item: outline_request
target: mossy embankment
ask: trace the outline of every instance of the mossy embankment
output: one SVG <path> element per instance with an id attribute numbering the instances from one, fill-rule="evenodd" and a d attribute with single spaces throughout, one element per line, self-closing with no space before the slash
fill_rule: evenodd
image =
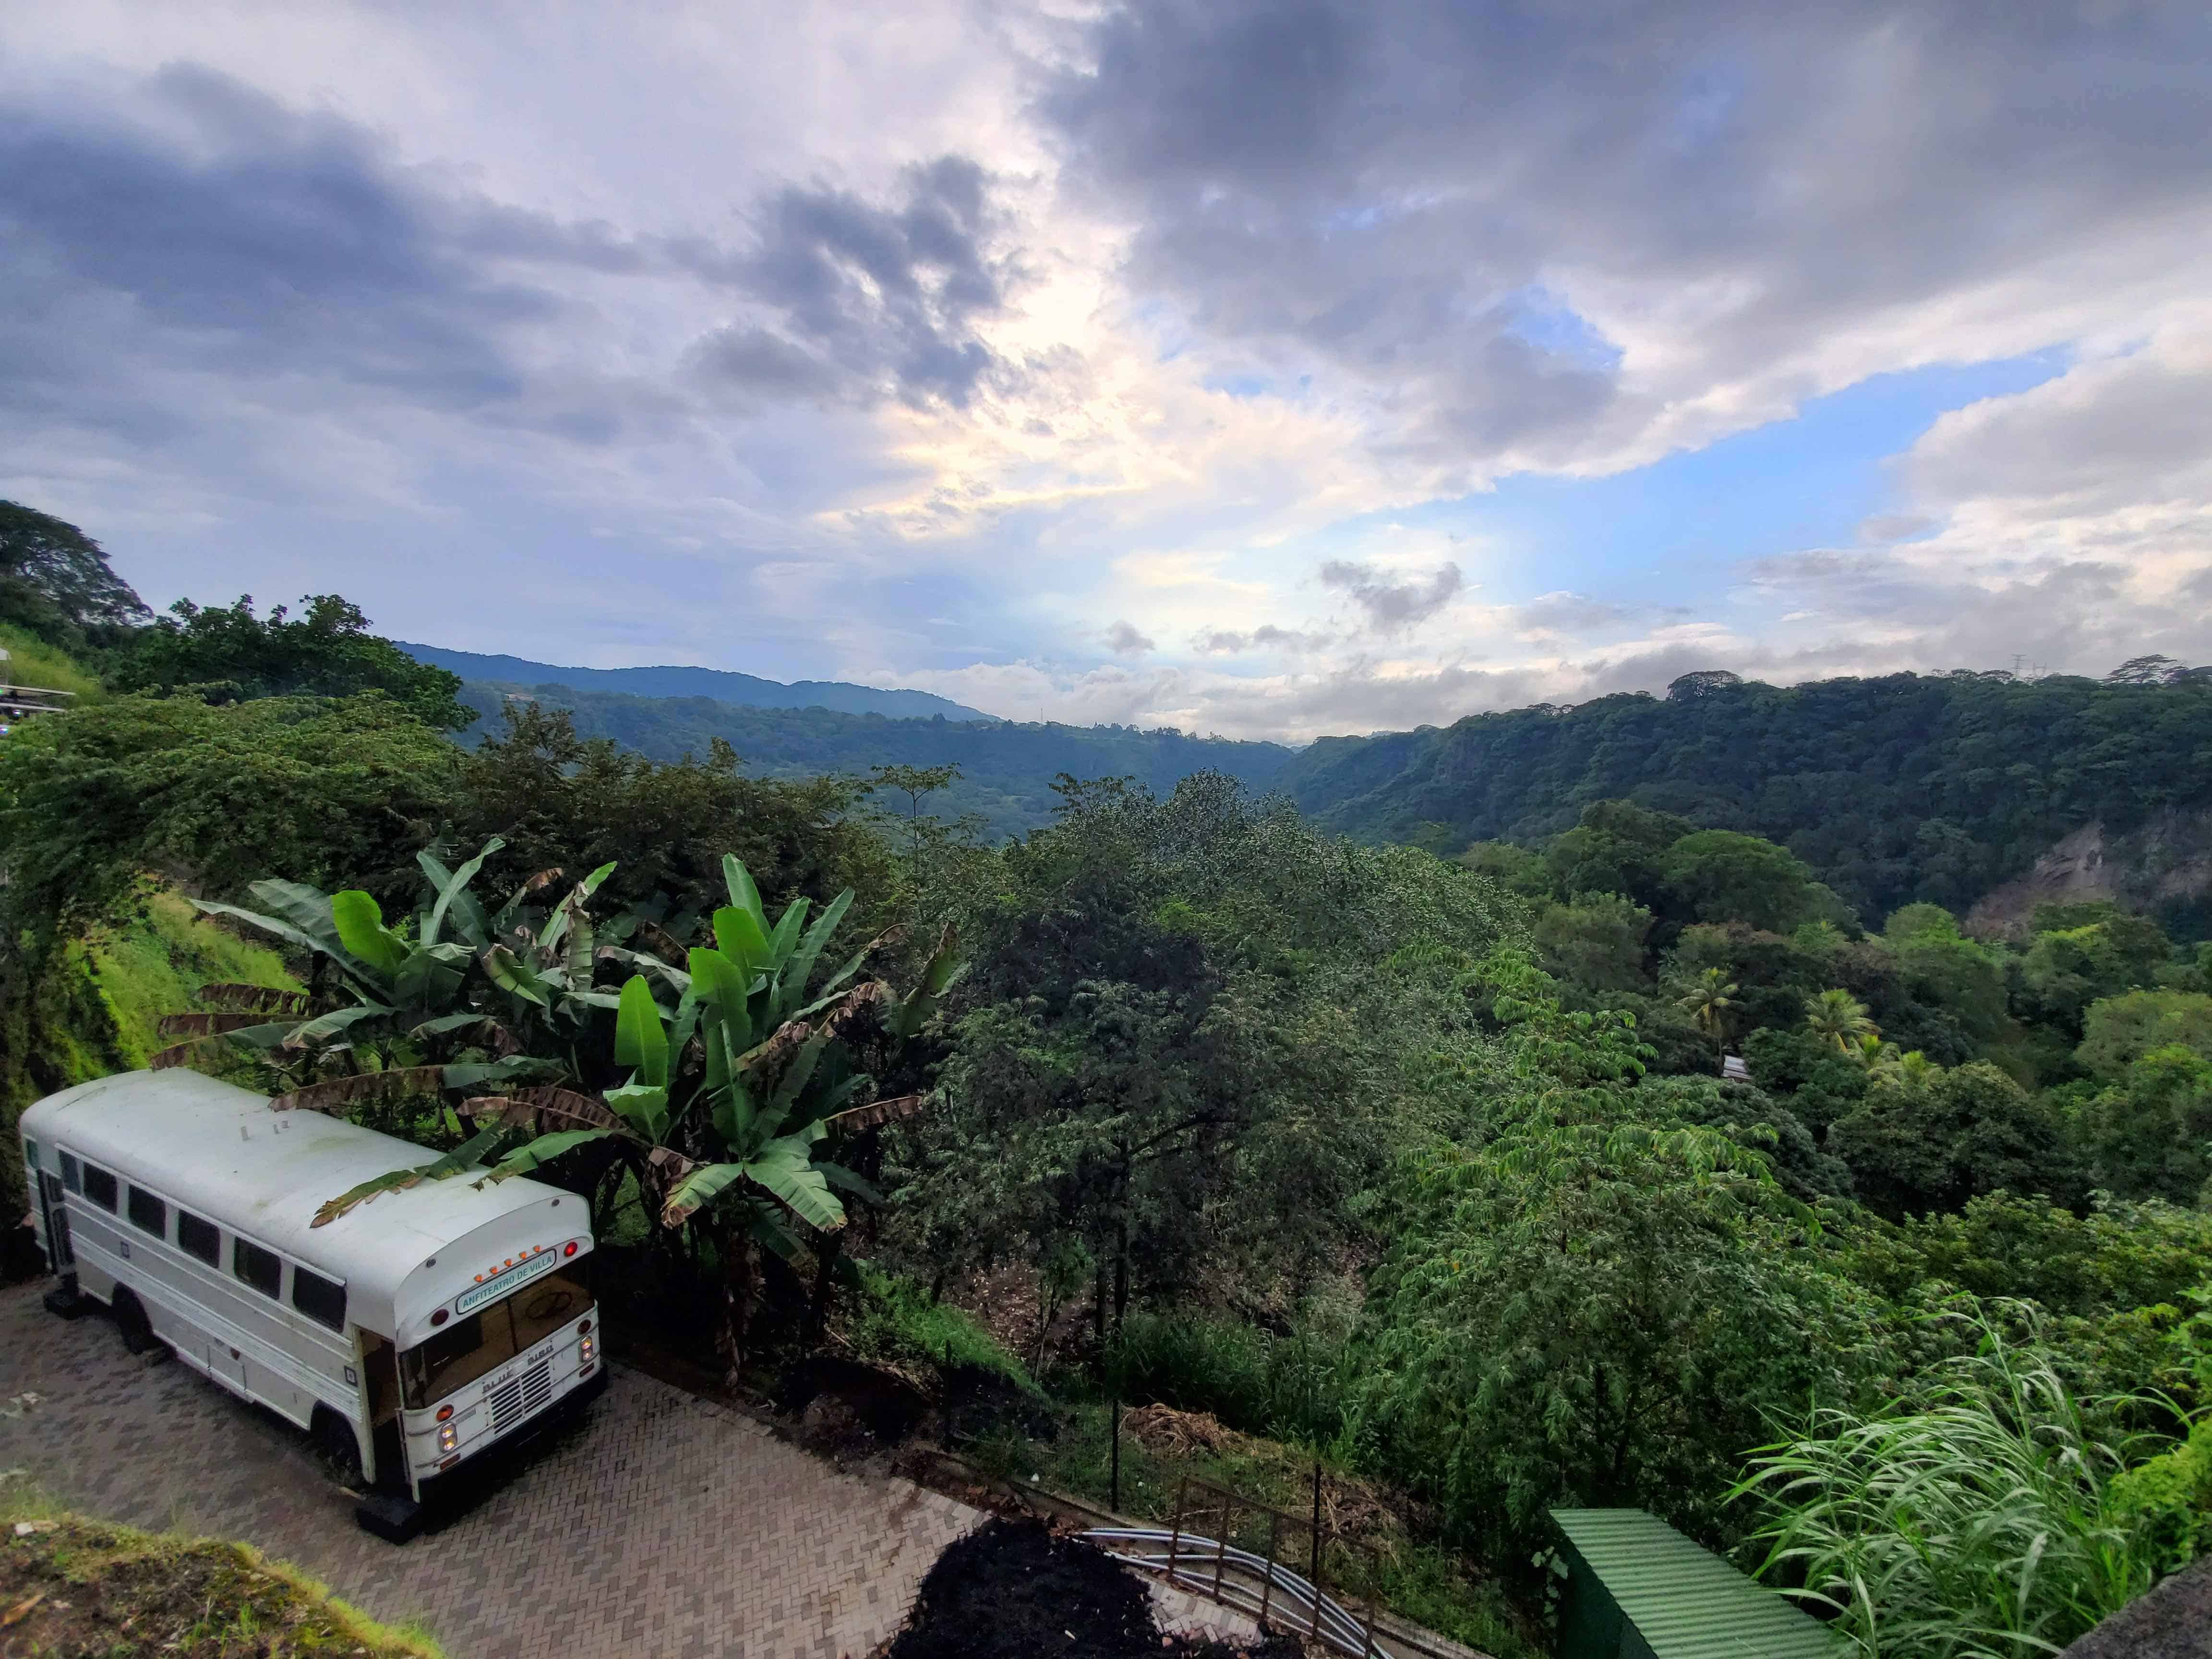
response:
<path id="1" fill-rule="evenodd" d="M 365 1655 L 368 1659 L 443 1659 L 441 1649 L 422 1632 L 386 1626 L 367 1617 L 293 1565 L 270 1560 L 245 1544 L 146 1533 L 56 1510 L 33 1494 L 21 1493 L 0 1507 L 0 1643 L 10 1655 L 176 1654 L 185 1659 L 247 1659 L 248 1656 Z"/>

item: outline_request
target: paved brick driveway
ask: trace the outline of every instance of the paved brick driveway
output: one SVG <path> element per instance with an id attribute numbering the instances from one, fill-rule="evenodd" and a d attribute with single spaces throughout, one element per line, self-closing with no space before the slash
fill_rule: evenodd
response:
<path id="1" fill-rule="evenodd" d="M 896 1628 L 922 1576 L 944 1547 L 982 1518 L 973 1510 L 904 1481 L 845 1477 L 739 1415 L 622 1368 L 581 1426 L 449 1527 L 397 1548 L 359 1531 L 349 1501 L 328 1485 L 299 1435 L 176 1363 L 150 1366 L 125 1354 L 110 1321 L 98 1314 L 65 1323 L 40 1306 L 43 1283 L 0 1291 L 0 1401 L 32 1391 L 43 1397 L 18 1417 L 0 1418 L 0 1467 L 23 1468 L 54 1498 L 104 1519 L 247 1540 L 315 1574 L 375 1618 L 421 1621 L 457 1659 L 588 1659 L 602 1655 L 827 1659 L 864 1654 Z"/>

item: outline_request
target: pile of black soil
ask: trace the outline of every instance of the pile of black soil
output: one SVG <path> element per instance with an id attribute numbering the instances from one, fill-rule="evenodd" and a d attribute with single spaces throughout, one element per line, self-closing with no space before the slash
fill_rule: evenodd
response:
<path id="1" fill-rule="evenodd" d="M 1243 1644 L 1163 1637 L 1143 1580 L 1088 1543 L 1053 1536 L 1042 1522 L 998 1518 L 948 1547 L 924 1580 L 907 1625 L 885 1651 L 885 1659 L 1298 1659 L 1301 1650 L 1294 1638 L 1280 1634 Z"/>

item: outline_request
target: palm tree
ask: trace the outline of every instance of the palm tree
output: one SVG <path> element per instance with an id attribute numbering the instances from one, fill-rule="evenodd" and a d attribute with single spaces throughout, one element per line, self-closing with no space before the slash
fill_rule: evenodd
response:
<path id="1" fill-rule="evenodd" d="M 1710 966 L 1689 983 L 1687 990 L 1676 1000 L 1675 1006 L 1712 1036 L 1716 1045 L 1717 1061 L 1722 1057 L 1724 1045 L 1726 1015 L 1740 987 L 1735 982 L 1724 982 L 1722 969 Z"/>
<path id="2" fill-rule="evenodd" d="M 1878 1029 L 1869 1017 L 1868 1008 L 1844 988 L 1829 988 L 1808 1001 L 1807 1024 L 1825 1044 L 1831 1044 L 1845 1055 L 1862 1052 L 1865 1037 L 1879 1037 Z"/>

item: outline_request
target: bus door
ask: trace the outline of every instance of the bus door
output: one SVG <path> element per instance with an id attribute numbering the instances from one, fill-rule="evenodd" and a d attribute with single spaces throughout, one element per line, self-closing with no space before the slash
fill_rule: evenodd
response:
<path id="1" fill-rule="evenodd" d="M 400 1417 L 403 1398 L 394 1346 L 383 1337 L 365 1328 L 359 1332 L 375 1468 L 374 1484 L 398 1491 L 407 1483 L 404 1433 Z"/>
<path id="2" fill-rule="evenodd" d="M 63 1184 L 56 1175 L 40 1169 L 37 1175 L 44 1233 L 51 1271 L 58 1277 L 69 1278 L 74 1275 L 75 1265 Z"/>

